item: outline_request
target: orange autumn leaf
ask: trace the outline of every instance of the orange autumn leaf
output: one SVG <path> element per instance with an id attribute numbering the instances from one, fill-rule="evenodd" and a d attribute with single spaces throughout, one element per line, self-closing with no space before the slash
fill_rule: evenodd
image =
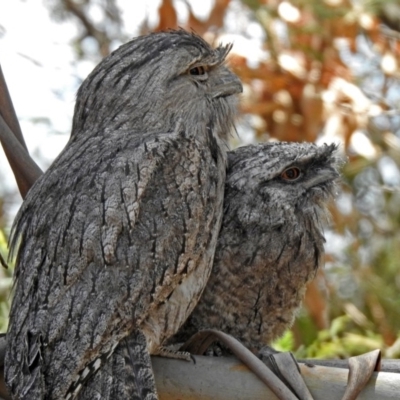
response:
<path id="1" fill-rule="evenodd" d="M 213 8 L 207 21 L 207 25 L 210 27 L 215 27 L 219 28 L 223 26 L 224 16 L 225 18 L 225 12 L 230 2 L 230 0 L 215 0 L 215 4 Z"/>
<path id="2" fill-rule="evenodd" d="M 307 290 L 304 301 L 304 303 L 311 316 L 312 319 L 319 330 L 325 329 L 328 327 L 327 314 L 328 307 L 327 302 L 326 295 L 323 293 L 321 291 L 318 284 L 320 280 L 324 281 L 325 279 L 323 276 L 323 271 L 319 270 L 315 279 L 308 285 Z"/>
<path id="3" fill-rule="evenodd" d="M 189 14 L 188 20 L 186 24 L 186 26 L 188 30 L 192 30 L 197 33 L 197 34 L 202 35 L 207 32 L 208 28 L 208 22 L 206 21 L 204 22 L 198 19 L 194 14 L 191 5 L 187 2 Z"/>
<path id="4" fill-rule="evenodd" d="M 174 8 L 172 0 L 163 0 L 162 4 L 160 6 L 158 11 L 159 15 L 159 23 L 155 31 L 159 31 L 173 28 L 177 28 L 177 14 L 175 8 Z"/>

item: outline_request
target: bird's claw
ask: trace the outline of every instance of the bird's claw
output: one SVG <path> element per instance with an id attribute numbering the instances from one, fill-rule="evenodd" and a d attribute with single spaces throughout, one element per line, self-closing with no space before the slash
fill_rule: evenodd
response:
<path id="1" fill-rule="evenodd" d="M 161 347 L 155 355 L 162 357 L 168 358 L 177 359 L 188 361 L 193 361 L 196 365 L 196 362 L 193 356 L 190 352 L 186 351 L 177 351 L 167 347 Z"/>
<path id="2" fill-rule="evenodd" d="M 297 398 L 287 386 L 255 355 L 236 339 L 229 335 L 217 330 L 210 329 L 201 331 L 191 337 L 180 349 L 193 351 L 197 354 L 203 354 L 207 349 L 207 347 L 217 340 L 230 349 L 235 356 L 241 361 L 261 380 L 265 383 L 272 392 L 276 395 L 278 399 L 287 400 L 297 400 Z"/>

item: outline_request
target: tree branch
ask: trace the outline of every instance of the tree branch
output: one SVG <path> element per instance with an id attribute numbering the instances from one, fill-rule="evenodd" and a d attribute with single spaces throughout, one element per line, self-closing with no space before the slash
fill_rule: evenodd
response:
<path id="1" fill-rule="evenodd" d="M 196 364 L 182 361 L 157 357 L 152 357 L 153 368 L 160 400 L 188 399 L 193 400 L 254 400 L 277 399 L 273 393 L 249 370 L 234 357 L 215 357 L 195 356 Z M 301 374 L 315 400 L 341 400 L 346 388 L 348 377 L 348 370 L 344 369 L 315 366 L 300 364 Z M 400 375 L 384 372 L 374 373 L 362 393 L 362 400 L 369 400 L 376 399 L 387 400 L 397 398 L 400 390 Z"/>
<path id="2" fill-rule="evenodd" d="M 41 170 L 29 155 L 23 136 L 3 74 L 0 65 L 0 141 L 13 172 L 21 195 L 24 198 L 31 187 L 34 183 L 42 174 Z"/>
<path id="3" fill-rule="evenodd" d="M 193 400 L 263 400 L 267 399 L 276 400 L 276 396 L 246 367 L 234 357 L 215 357 L 195 356 L 196 363 L 173 359 L 158 357 L 152 357 L 152 363 L 160 400 L 188 399 Z M 348 360 L 340 360 L 340 368 L 335 368 L 315 365 L 312 363 L 333 362 L 338 362 L 338 360 L 304 360 L 308 363 L 300 363 L 301 374 L 315 400 L 340 400 L 345 392 L 348 378 L 348 370 L 342 368 Z M 400 390 L 400 375 L 388 372 L 374 373 L 362 393 L 362 400 L 391 400 L 398 397 Z M 11 399 L 7 392 L 4 382 L 3 366 L 6 343 L 5 337 L 0 337 L 0 399 L 7 400 Z M 387 371 L 400 370 L 400 360 L 382 360 L 381 370 Z"/>
<path id="4" fill-rule="evenodd" d="M 6 123 L 0 114 L 0 141 L 13 172 L 22 198 L 25 198 L 30 188 L 43 173 L 17 138 Z"/>
<path id="5" fill-rule="evenodd" d="M 0 114 L 3 118 L 5 122 L 9 127 L 25 150 L 28 151 L 27 147 L 24 140 L 22 132 L 20 126 L 8 89 L 2 70 L 1 65 L 0 66 Z"/>

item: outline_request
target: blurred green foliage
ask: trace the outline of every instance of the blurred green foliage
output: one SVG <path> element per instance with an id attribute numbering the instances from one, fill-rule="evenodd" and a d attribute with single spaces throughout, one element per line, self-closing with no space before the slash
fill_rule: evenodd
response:
<path id="1" fill-rule="evenodd" d="M 3 265 L 0 265 L 0 332 L 4 332 L 7 330 L 8 322 L 8 318 L 10 306 L 10 294 L 12 286 L 13 263 L 7 263 L 8 266 L 7 270 Z M 8 252 L 7 247 L 7 239 L 3 231 L 0 227 L 0 256 L 6 263 L 7 261 L 7 256 Z"/>

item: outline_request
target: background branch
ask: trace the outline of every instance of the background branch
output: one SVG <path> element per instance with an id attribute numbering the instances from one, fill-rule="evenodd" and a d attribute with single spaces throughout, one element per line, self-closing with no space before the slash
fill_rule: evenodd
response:
<path id="1" fill-rule="evenodd" d="M 2 145 L 8 161 L 14 174 L 22 198 L 24 198 L 31 187 L 34 183 L 42 174 L 41 170 L 29 155 L 10 95 L 6 83 L 2 70 L 0 65 L 0 141 Z"/>

